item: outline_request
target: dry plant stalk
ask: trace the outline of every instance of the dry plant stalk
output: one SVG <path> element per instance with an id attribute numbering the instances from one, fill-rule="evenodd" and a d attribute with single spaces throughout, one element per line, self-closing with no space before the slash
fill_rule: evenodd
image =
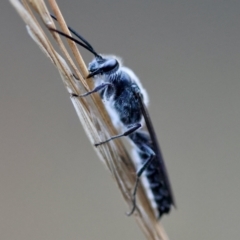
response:
<path id="1" fill-rule="evenodd" d="M 68 40 L 69 45 L 78 66 L 76 66 L 67 51 L 58 34 L 51 32 L 65 59 L 60 56 L 54 48 L 44 31 L 48 31 L 48 27 L 55 28 L 55 25 L 43 0 L 9 0 L 24 21 L 28 32 L 32 38 L 57 68 L 60 74 L 64 84 L 70 94 L 73 93 L 79 95 L 92 89 L 91 81 L 86 82 L 84 78 L 88 73 L 87 69 L 77 48 L 74 42 Z M 116 182 L 125 200 L 130 208 L 132 207 L 132 190 L 136 180 L 135 172 L 136 172 L 133 162 L 124 147 L 120 139 L 101 145 L 97 148 L 94 148 L 102 162 L 106 165 L 112 176 Z M 92 145 L 97 142 L 117 134 L 117 131 L 115 130 L 98 94 L 93 94 L 86 98 L 82 98 L 70 97 L 80 120 Z M 134 214 L 137 221 L 147 239 L 156 240 L 167 240 L 168 238 L 165 232 L 156 217 L 144 190 L 140 182 L 137 193 L 137 209 Z M 49 4 L 53 13 L 54 13 L 63 32 L 69 35 L 71 35 L 55 0 L 49 0 Z M 40 16 L 43 22 L 47 26 L 43 29 L 34 16 L 33 11 Z M 77 80 L 74 75 L 79 79 Z"/>

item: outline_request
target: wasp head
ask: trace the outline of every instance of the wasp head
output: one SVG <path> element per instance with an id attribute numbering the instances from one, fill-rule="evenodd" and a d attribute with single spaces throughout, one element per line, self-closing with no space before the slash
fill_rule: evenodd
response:
<path id="1" fill-rule="evenodd" d="M 88 69 L 90 73 L 87 77 L 88 78 L 93 77 L 96 75 L 105 75 L 103 74 L 109 75 L 116 72 L 119 68 L 119 63 L 117 59 L 112 57 L 103 57 L 99 55 L 98 54 L 89 64 Z"/>

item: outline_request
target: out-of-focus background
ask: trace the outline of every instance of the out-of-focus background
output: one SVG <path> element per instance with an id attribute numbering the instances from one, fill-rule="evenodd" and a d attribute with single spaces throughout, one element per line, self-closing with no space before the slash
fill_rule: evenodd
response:
<path id="1" fill-rule="evenodd" d="M 209 239 L 214 240 L 239 239 L 240 206 L 240 34 L 240 1 L 144 1 L 138 0 L 106 1 L 68 1 L 58 0 L 59 4 L 68 23 L 90 41 L 97 51 L 119 55 L 124 58 L 124 63 L 137 73 L 150 95 L 150 113 L 157 131 L 176 197 L 177 207 L 169 216 L 164 216 L 162 222 L 170 238 L 181 240 L 192 239 L 196 240 Z M 1 33 L 0 50 L 0 110 L 1 114 L 0 121 L 0 239 L 36 240 L 115 239 L 145 239 L 132 217 L 126 217 L 125 213 L 128 209 L 111 177 L 97 158 L 81 126 L 57 71 L 26 33 L 24 24 L 8 1 L 0 1 L 0 18 Z M 83 51 L 87 61 L 91 59 L 91 55 Z"/>

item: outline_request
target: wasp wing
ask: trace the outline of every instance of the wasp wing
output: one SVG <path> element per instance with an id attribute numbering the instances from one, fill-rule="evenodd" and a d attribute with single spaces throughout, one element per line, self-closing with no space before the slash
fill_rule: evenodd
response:
<path id="1" fill-rule="evenodd" d="M 160 176 L 162 181 L 163 181 L 166 186 L 166 188 L 168 192 L 170 201 L 168 204 L 172 205 L 176 207 L 175 201 L 172 189 L 167 171 L 163 157 L 160 147 L 154 128 L 148 111 L 146 106 L 140 93 L 139 92 L 138 96 L 141 107 L 142 112 L 145 122 L 145 123 L 151 139 L 154 152 L 155 152 L 156 156 L 154 160 L 158 162 Z"/>

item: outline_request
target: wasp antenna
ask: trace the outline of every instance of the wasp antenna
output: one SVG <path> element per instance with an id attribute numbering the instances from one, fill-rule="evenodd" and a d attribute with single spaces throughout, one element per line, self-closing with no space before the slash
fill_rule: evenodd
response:
<path id="1" fill-rule="evenodd" d="M 67 26 L 70 32 L 73 34 L 83 42 L 90 48 L 88 49 L 93 49 L 91 50 L 95 51 L 91 44 L 77 32 L 72 28 L 68 26 Z M 58 21 L 56 17 L 52 14 L 49 15 L 55 20 Z"/>
<path id="2" fill-rule="evenodd" d="M 84 48 L 90 52 L 96 57 L 103 58 L 96 52 L 95 51 L 95 50 L 91 48 L 89 48 L 89 46 L 72 37 L 73 36 L 70 36 L 58 30 L 53 28 L 49 28 L 50 31 L 56 32 L 61 35 L 73 41 Z"/>

